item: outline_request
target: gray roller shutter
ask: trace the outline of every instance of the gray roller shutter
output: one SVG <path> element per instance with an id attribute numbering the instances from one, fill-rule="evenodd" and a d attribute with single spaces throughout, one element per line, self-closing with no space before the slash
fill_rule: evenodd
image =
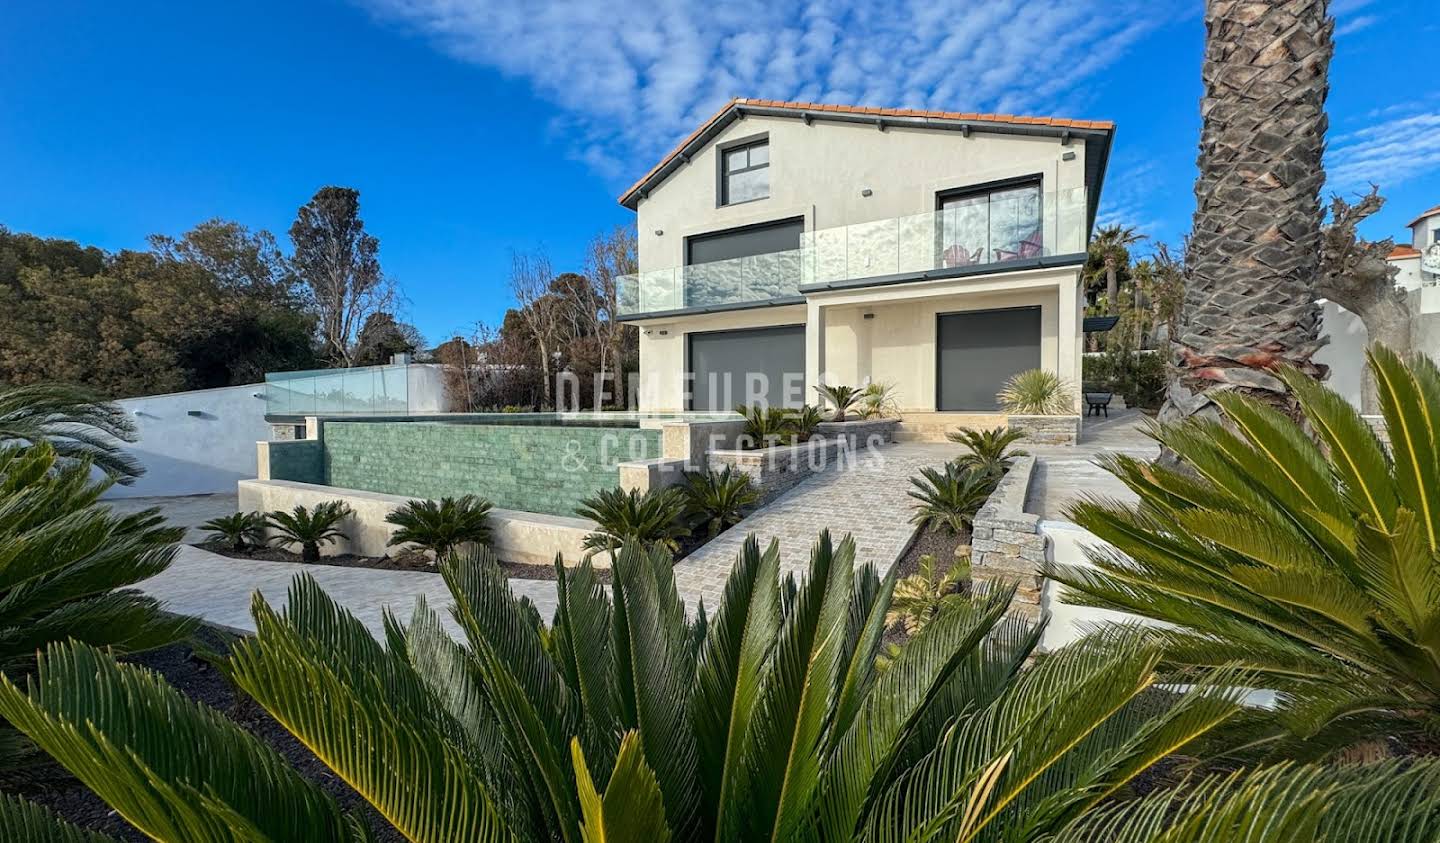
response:
<path id="1" fill-rule="evenodd" d="M 688 354 L 691 390 L 690 409 L 698 411 L 725 411 L 747 402 L 751 389 L 762 392 L 760 402 L 772 406 L 798 406 L 805 401 L 804 384 L 805 325 L 786 326 L 714 332 L 692 333 L 688 335 Z"/>
<path id="2" fill-rule="evenodd" d="M 1040 367 L 1041 311 L 1038 307 L 939 314 L 937 328 L 937 409 L 941 411 L 995 411 L 999 409 L 996 394 L 1010 377 L 1020 372 Z"/>

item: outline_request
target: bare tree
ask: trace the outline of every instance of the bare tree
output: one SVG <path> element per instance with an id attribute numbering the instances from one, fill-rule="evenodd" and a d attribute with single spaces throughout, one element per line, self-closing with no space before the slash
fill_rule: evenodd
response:
<path id="1" fill-rule="evenodd" d="M 320 320 L 320 335 L 328 356 L 335 362 L 348 367 L 354 364 L 355 339 L 359 329 L 370 315 L 378 311 L 392 309 L 396 292 L 380 270 L 377 238 L 366 232 L 359 214 L 359 192 L 349 188 L 328 186 L 320 189 L 307 204 L 300 208 L 289 232 L 294 246 L 293 266 L 312 292 Z"/>
<path id="2" fill-rule="evenodd" d="M 556 297 L 550 294 L 550 285 L 555 276 L 548 256 L 542 250 L 531 253 L 512 253 L 512 267 L 510 281 L 511 293 L 519 306 L 518 312 L 535 339 L 542 374 L 544 403 L 548 407 L 553 407 L 553 386 L 551 382 L 551 353 L 556 349 L 565 316 Z"/>
<path id="3" fill-rule="evenodd" d="M 624 333 L 628 326 L 619 321 L 622 276 L 634 274 L 638 271 L 638 243 L 634 226 L 618 225 L 609 231 L 598 234 L 591 240 L 586 261 L 586 274 L 590 280 L 595 302 L 594 315 L 594 330 L 601 343 L 601 360 L 600 375 L 602 383 L 608 372 L 613 368 L 617 400 L 624 400 L 622 383 Z"/>
<path id="4" fill-rule="evenodd" d="M 1396 287 L 1394 279 L 1399 270 L 1385 259 L 1395 246 L 1392 238 L 1372 242 L 1360 238 L 1356 231 L 1358 224 L 1380 210 L 1386 202 L 1373 184 L 1370 191 L 1352 205 L 1338 195 L 1332 197 L 1329 222 L 1322 230 L 1320 275 L 1316 285 L 1316 294 L 1335 303 L 1359 317 L 1367 332 L 1369 341 L 1382 343 L 1401 355 L 1408 354 L 1412 344 L 1412 323 L 1407 291 Z M 1363 371 L 1362 410 L 1367 413 L 1379 413 L 1378 400 L 1373 374 L 1367 364 Z"/>

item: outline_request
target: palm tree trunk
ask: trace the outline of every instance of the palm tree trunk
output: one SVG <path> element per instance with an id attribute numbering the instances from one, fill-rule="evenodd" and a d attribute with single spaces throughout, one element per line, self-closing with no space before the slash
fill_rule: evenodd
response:
<path id="1" fill-rule="evenodd" d="M 1326 370 L 1310 360 L 1319 347 L 1320 312 L 1314 294 L 1320 249 L 1322 158 L 1327 121 L 1324 109 L 1333 30 L 1326 0 L 1206 0 L 1207 43 L 1203 70 L 1202 126 L 1191 249 L 1186 265 L 1186 295 L 1183 326 L 1174 341 L 1176 365 L 1161 418 L 1168 421 L 1215 411 L 1205 392 L 1215 388 L 1239 389 L 1293 412 L 1282 384 L 1269 370 L 1286 363 L 1321 378 Z"/>

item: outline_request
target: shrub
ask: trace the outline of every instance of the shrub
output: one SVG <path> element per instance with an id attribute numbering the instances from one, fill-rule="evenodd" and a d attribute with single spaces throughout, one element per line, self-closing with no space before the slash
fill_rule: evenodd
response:
<path id="1" fill-rule="evenodd" d="M 399 526 L 386 545 L 414 544 L 433 553 L 436 559 L 442 559 L 458 546 L 467 543 L 486 543 L 490 540 L 489 514 L 493 504 L 472 494 L 459 497 L 442 497 L 438 503 L 432 500 L 412 500 L 387 515 L 385 522 Z"/>
<path id="2" fill-rule="evenodd" d="M 822 397 L 830 402 L 834 407 L 834 415 L 832 420 L 836 422 L 844 422 L 846 414 L 862 397 L 861 390 L 846 385 L 826 385 L 822 384 L 815 387 Z"/>
<path id="3" fill-rule="evenodd" d="M 1109 391 L 1121 395 L 1128 406 L 1156 409 L 1163 403 L 1167 382 L 1166 362 L 1163 354 L 1156 352 L 1138 352 L 1121 347 L 1098 354 L 1085 355 L 1083 365 L 1083 383 L 1086 391 Z"/>
<path id="4" fill-rule="evenodd" d="M 973 468 L 998 481 L 1012 466 L 1015 458 L 1028 455 L 1026 451 L 1009 449 L 1011 445 L 1024 436 L 1024 431 L 1007 427 L 981 431 L 967 428 L 945 434 L 950 441 L 965 445 L 970 450 L 953 461 L 961 468 Z"/>
<path id="5" fill-rule="evenodd" d="M 895 397 L 897 390 L 893 384 L 878 382 L 870 382 L 863 391 L 857 409 L 863 419 L 877 419 L 895 416 L 899 415 L 898 401 Z"/>
<path id="6" fill-rule="evenodd" d="M 317 562 L 320 557 L 320 546 L 347 537 L 346 533 L 337 527 L 338 523 L 353 513 L 343 501 L 327 501 L 317 504 L 312 511 L 299 504 L 290 512 L 277 510 L 269 513 L 269 527 L 275 534 L 271 542 L 278 544 L 300 544 L 302 562 Z"/>
<path id="7" fill-rule="evenodd" d="M 906 632 L 912 636 L 917 634 L 950 603 L 967 599 L 960 591 L 969 581 L 971 574 L 969 556 L 957 558 L 944 573 L 939 572 L 934 555 L 926 554 L 920 558 L 918 572 L 896 582 L 890 609 L 885 620 L 887 627 L 900 623 Z"/>
<path id="8" fill-rule="evenodd" d="M 1256 745 L 1277 753 L 1302 752 L 1312 756 L 1358 743 L 1431 742 L 1440 727 L 1440 472 L 1440 370 L 1421 354 L 1408 363 L 1377 345 L 1367 355 L 1392 443 L 1388 451 L 1358 412 L 1336 393 L 1292 370 L 1277 371 L 1303 413 L 1304 425 L 1254 399 L 1223 391 L 1207 392 L 1224 414 L 1224 421 L 1200 419 L 1157 427 L 1154 436 L 1188 467 L 1179 471 L 1116 453 L 1103 462 L 1139 499 L 1138 506 L 1091 500 L 1071 507 L 1071 518 L 1119 551 L 1087 553 L 1092 567 L 1059 566 L 1048 572 L 1085 603 L 1161 621 L 1168 625 L 1149 634 L 1167 646 L 1167 660 L 1182 670 L 1234 661 L 1257 674 L 1253 686 L 1276 689 L 1289 741 L 1278 734 Z"/>
<path id="9" fill-rule="evenodd" d="M 742 437 L 742 447 L 747 450 L 752 450 L 767 447 L 788 439 L 791 434 L 791 423 L 786 408 L 754 405 L 736 407 L 736 411 L 745 418 L 745 426 Z"/>
<path id="10" fill-rule="evenodd" d="M 1032 369 L 1020 373 L 1009 379 L 996 398 L 1007 413 L 1021 415 L 1060 415 L 1074 412 L 1074 389 L 1058 375 L 1044 369 Z"/>
<path id="11" fill-rule="evenodd" d="M 238 512 L 233 514 L 212 519 L 201 524 L 200 528 L 209 531 L 209 540 L 227 542 L 234 551 L 243 551 L 252 546 L 263 546 L 265 542 L 266 517 L 260 512 Z"/>
<path id="12" fill-rule="evenodd" d="M 685 490 L 688 516 L 696 522 L 705 526 L 708 535 L 712 538 L 727 528 L 741 521 L 748 508 L 754 505 L 760 497 L 749 476 L 727 465 L 722 471 L 687 473 Z"/>
<path id="13" fill-rule="evenodd" d="M 1218 729 L 1238 722 L 1244 676 L 1209 671 L 1164 694 L 1150 692 L 1162 653 L 1129 631 L 1062 648 L 1025 667 L 1035 653 L 1039 628 L 1006 612 L 1014 589 L 989 589 L 943 606 L 885 670 L 875 668 L 892 589 L 869 565 L 855 566 L 854 544 L 820 535 L 804 577 L 783 576 L 779 548 L 745 542 L 710 618 L 685 616 L 666 553 L 629 546 L 616 558 L 612 588 L 603 589 L 589 565 L 557 569 L 557 612 L 547 627 L 529 600 L 512 594 L 504 574 L 484 547 L 440 563 L 467 644 L 452 641 L 435 610 L 422 605 L 381 642 L 306 576 L 296 578 L 282 611 L 255 599 L 256 636 L 239 641 L 220 669 L 410 840 L 662 840 L 1047 839 L 1093 813 L 1171 798 L 1174 807 L 1205 815 L 1179 791 L 1157 791 L 1138 804 L 1126 794 L 1158 759 L 1191 751 Z M 45 652 L 38 682 L 25 689 L 0 681 L 0 715 L 23 729 L 143 834 L 173 840 L 172 828 L 216 829 L 210 837 L 280 840 L 356 840 L 360 814 L 299 774 L 268 745 L 167 685 L 162 677 L 82 644 L 64 643 Z M 1407 830 L 1433 840 L 1440 761 L 1346 769 L 1368 789 L 1329 820 L 1330 788 L 1297 786 L 1217 818 L 1216 841 L 1230 828 L 1291 828 L 1292 815 L 1309 820 L 1320 838 L 1349 827 Z M 1083 839 L 1153 840 L 1168 827 L 1167 813 L 1140 809 L 1140 820 L 1108 826 Z"/>
<path id="14" fill-rule="evenodd" d="M 648 548 L 658 545 L 669 551 L 678 549 L 678 539 L 690 533 L 683 521 L 686 510 L 685 494 L 674 487 L 647 491 L 642 495 L 636 490 L 608 489 L 582 501 L 576 513 L 597 523 L 598 529 L 583 539 L 587 559 L 601 551 L 615 552 L 618 548 L 633 545 Z"/>
<path id="15" fill-rule="evenodd" d="M 820 408 L 806 404 L 797 410 L 792 410 L 787 413 L 788 430 L 791 441 L 796 442 L 806 442 L 815 437 L 820 424 L 824 422 L 823 414 Z"/>
<path id="16" fill-rule="evenodd" d="M 972 468 L 963 468 L 952 462 L 940 470 L 930 467 L 922 468 L 920 476 L 910 478 L 915 488 L 907 493 L 917 501 L 911 521 L 923 528 L 943 528 L 956 535 L 973 527 L 973 518 L 995 487 L 995 480 L 983 472 Z"/>

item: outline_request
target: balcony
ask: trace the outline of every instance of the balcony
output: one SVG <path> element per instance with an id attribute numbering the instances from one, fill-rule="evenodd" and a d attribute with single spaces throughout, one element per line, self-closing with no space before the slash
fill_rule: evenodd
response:
<path id="1" fill-rule="evenodd" d="M 1030 196 L 1026 201 L 994 202 L 806 232 L 799 249 L 627 275 L 619 279 L 620 315 L 625 316 L 685 309 L 724 308 L 801 296 L 801 286 L 852 281 L 896 275 L 918 275 L 929 272 L 1003 269 L 1005 264 L 1085 251 L 1088 208 L 1085 187 Z"/>

